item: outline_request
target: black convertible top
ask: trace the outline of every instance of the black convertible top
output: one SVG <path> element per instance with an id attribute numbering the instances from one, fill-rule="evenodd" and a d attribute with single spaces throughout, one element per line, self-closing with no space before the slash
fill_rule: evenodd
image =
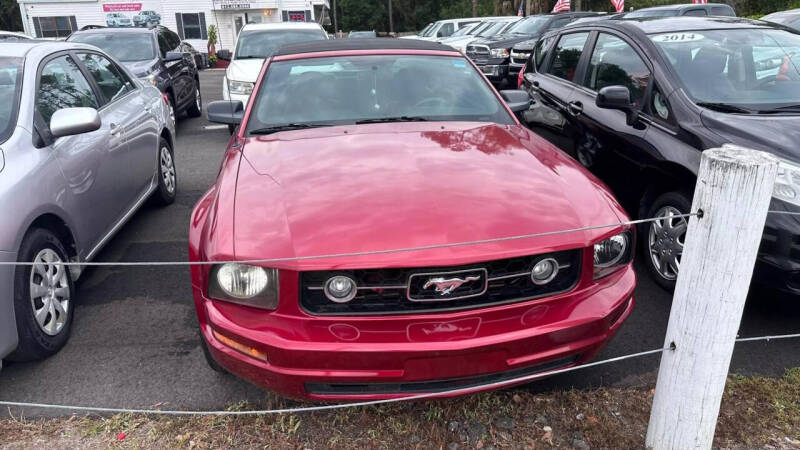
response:
<path id="1" fill-rule="evenodd" d="M 412 39 L 376 38 L 374 39 L 338 39 L 311 41 L 281 46 L 272 56 L 278 56 L 307 53 L 322 52 L 349 51 L 352 50 L 413 50 L 458 52 L 454 48 L 434 42 Z"/>

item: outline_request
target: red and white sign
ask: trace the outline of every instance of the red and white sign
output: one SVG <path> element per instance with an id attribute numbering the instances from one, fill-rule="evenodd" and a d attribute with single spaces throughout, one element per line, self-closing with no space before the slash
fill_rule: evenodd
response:
<path id="1" fill-rule="evenodd" d="M 620 13 L 624 12 L 624 6 L 625 0 L 610 0 L 615 9 L 616 13 Z"/>
<path id="2" fill-rule="evenodd" d="M 132 12 L 141 11 L 142 7 L 142 3 L 103 3 L 103 12 Z"/>

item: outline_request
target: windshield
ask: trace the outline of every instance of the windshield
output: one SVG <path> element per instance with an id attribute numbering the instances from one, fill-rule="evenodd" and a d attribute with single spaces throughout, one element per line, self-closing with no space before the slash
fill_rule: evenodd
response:
<path id="1" fill-rule="evenodd" d="M 96 46 L 115 58 L 120 61 L 127 62 L 151 60 L 156 57 L 154 42 L 151 33 L 130 33 L 120 32 L 98 33 L 74 34 L 67 41 L 84 43 Z"/>
<path id="2" fill-rule="evenodd" d="M 550 19 L 550 16 L 534 16 L 518 21 L 513 26 L 508 29 L 508 33 L 529 34 L 536 34 L 542 31 L 544 27 Z"/>
<path id="3" fill-rule="evenodd" d="M 474 24 L 472 25 L 468 25 L 460 28 L 450 35 L 450 37 L 453 37 L 465 35 L 472 34 L 471 31 L 477 28 L 481 24 Z"/>
<path id="4" fill-rule="evenodd" d="M 23 58 L 0 57 L 0 97 L 7 100 L 0 103 L 0 143 L 5 142 L 10 136 L 16 124 L 17 107 L 19 100 L 21 85 L 22 66 Z"/>
<path id="5" fill-rule="evenodd" d="M 508 28 L 509 24 L 508 22 L 495 22 L 480 32 L 479 37 L 488 37 L 493 36 L 499 34 L 503 30 Z"/>
<path id="6" fill-rule="evenodd" d="M 656 9 L 654 10 L 646 10 L 636 11 L 626 14 L 625 19 L 633 18 L 658 17 L 663 17 L 678 16 L 678 9 Z"/>
<path id="7" fill-rule="evenodd" d="M 651 35 L 650 37 L 662 51 L 688 90 L 689 95 L 698 103 L 721 103 L 754 110 L 764 110 L 784 106 L 800 106 L 800 35 L 781 30 L 761 29 L 732 29 L 734 30 L 692 31 Z"/>
<path id="8" fill-rule="evenodd" d="M 283 45 L 308 41 L 325 40 L 327 36 L 322 30 L 312 29 L 284 29 L 280 30 L 254 30 L 244 31 L 240 33 L 236 44 L 236 49 L 234 59 L 240 59 L 255 58 L 264 59 L 268 57 L 276 50 Z"/>
<path id="9" fill-rule="evenodd" d="M 263 134 L 264 129 L 283 126 L 318 126 L 352 124 L 364 121 L 476 121 L 509 124 L 515 123 L 504 106 L 478 72 L 462 57 L 407 55 L 371 55 L 303 59 L 274 62 L 270 64 L 263 84 L 258 90 L 247 128 L 249 134 Z"/>
<path id="10" fill-rule="evenodd" d="M 428 23 L 418 34 L 418 36 L 423 36 L 433 25 L 433 23 Z"/>
<path id="11" fill-rule="evenodd" d="M 440 24 L 441 23 L 437 22 L 425 30 L 419 35 L 422 37 L 428 37 L 433 36 L 436 31 L 438 30 Z"/>

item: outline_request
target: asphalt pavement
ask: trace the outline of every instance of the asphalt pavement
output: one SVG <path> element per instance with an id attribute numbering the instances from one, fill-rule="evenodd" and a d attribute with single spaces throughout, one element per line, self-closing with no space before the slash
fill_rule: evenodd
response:
<path id="1" fill-rule="evenodd" d="M 0 374 L 0 400 L 92 406 L 138 408 L 156 406 L 174 409 L 223 409 L 242 400 L 264 407 L 274 398 L 272 394 L 229 375 L 218 374 L 207 367 L 201 350 L 191 293 L 189 267 L 97 267 L 88 269 L 77 284 L 78 299 L 71 338 L 63 350 L 47 360 L 29 363 L 6 363 Z M 179 190 L 176 203 L 164 208 L 147 205 L 133 218 L 97 257 L 95 261 L 181 261 L 187 259 L 187 234 L 190 213 L 194 204 L 215 179 L 229 135 L 226 127 L 211 124 L 203 117 L 179 119 L 176 156 Z M 634 312 L 598 359 L 603 359 L 660 347 L 663 343 L 672 298 L 652 282 L 641 265 L 637 265 L 639 281 Z M 643 386 L 655 381 L 659 359 L 656 355 L 573 372 L 514 388 L 539 391 L 600 386 Z M 800 300 L 765 291 L 751 293 L 740 330 L 741 337 L 800 332 Z M 786 368 L 800 366 L 800 339 L 737 344 L 731 367 L 732 372 L 749 375 L 781 376 Z M 201 86 L 204 103 L 221 98 L 222 70 L 201 71 Z M 34 410 L 26 411 L 27 416 L 69 414 L 65 411 Z"/>

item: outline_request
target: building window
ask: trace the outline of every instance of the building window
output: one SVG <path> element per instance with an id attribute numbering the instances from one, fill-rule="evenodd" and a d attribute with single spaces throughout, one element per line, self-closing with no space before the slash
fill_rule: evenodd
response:
<path id="1" fill-rule="evenodd" d="M 64 38 L 69 36 L 72 32 L 77 30 L 77 25 L 75 16 L 51 16 L 49 17 L 33 17 L 35 33 L 37 37 L 50 38 Z"/>
<path id="2" fill-rule="evenodd" d="M 178 28 L 181 39 L 194 39 L 203 40 L 207 39 L 207 33 L 204 13 L 177 13 L 176 16 Z"/>

